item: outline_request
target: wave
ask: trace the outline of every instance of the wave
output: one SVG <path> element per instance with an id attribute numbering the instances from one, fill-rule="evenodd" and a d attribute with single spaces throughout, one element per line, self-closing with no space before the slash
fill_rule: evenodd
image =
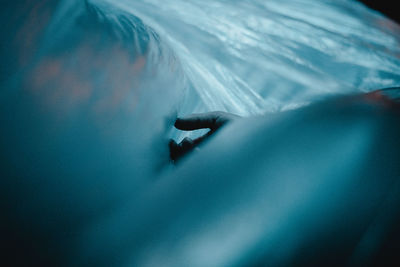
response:
<path id="1" fill-rule="evenodd" d="M 308 246 L 309 238 L 302 239 L 302 230 L 317 225 L 320 233 L 337 220 L 335 211 L 361 203 L 367 198 L 373 203 L 381 203 L 383 194 L 368 198 L 376 190 L 377 178 L 384 180 L 383 188 L 389 192 L 392 174 L 398 174 L 398 122 L 397 117 L 383 114 L 362 106 L 348 107 L 337 116 L 335 104 L 311 106 L 299 112 L 272 113 L 299 107 L 326 97 L 372 91 L 378 88 L 399 86 L 400 82 L 400 29 L 398 25 L 353 0 L 269 0 L 168 0 L 48 0 L 38 1 L 10 2 L 5 19 L 13 26 L 1 28 L 1 36 L 8 41 L 2 49 L 0 119 L 3 125 L 0 140 L 2 165 L 8 166 L 0 187 L 4 201 L 7 226 L 19 233 L 20 242 L 11 234 L 4 239 L 19 248 L 21 243 L 31 244 L 33 238 L 38 244 L 38 254 L 27 249 L 27 261 L 43 256 L 64 259 L 67 252 L 77 256 L 64 260 L 108 265 L 123 262 L 147 266 L 159 265 L 174 266 L 187 262 L 192 266 L 239 265 L 272 257 L 270 262 L 286 263 L 299 244 Z M 255 118 L 235 124 L 182 166 L 175 169 L 169 164 L 168 137 L 182 138 L 185 134 L 171 130 L 175 116 L 222 109 L 243 116 L 271 113 L 261 119 Z M 359 215 L 346 208 L 343 216 L 352 216 L 350 221 L 363 223 L 377 210 L 372 208 Z M 326 214 L 326 203 L 333 215 L 320 218 L 314 214 Z M 305 180 L 297 180 L 293 187 L 293 178 L 310 177 Z M 286 239 L 288 246 L 275 248 Z M 71 244 L 71 251 L 66 252 L 66 244 Z M 48 256 L 49 246 L 55 254 Z M 399 91 L 386 90 L 387 95 Z M 360 192 L 351 202 L 354 192 Z M 347 227 L 347 221 L 339 226 Z"/>
<path id="2" fill-rule="evenodd" d="M 146 59 L 145 69 L 159 69 L 158 73 L 171 73 L 180 84 L 169 89 L 172 95 L 179 96 L 174 100 L 176 112 L 181 115 L 212 110 L 224 110 L 245 116 L 293 108 L 310 102 L 322 96 L 371 90 L 384 87 L 397 86 L 399 79 L 399 26 L 360 4 L 352 1 L 325 2 L 299 1 L 278 3 L 274 1 L 265 2 L 257 0 L 239 3 L 223 1 L 218 2 L 198 1 L 191 3 L 175 0 L 167 4 L 154 0 L 148 1 L 129 1 L 87 0 L 83 1 L 60 1 L 56 12 L 47 26 L 37 59 L 46 55 L 59 55 L 85 45 L 89 53 L 116 54 L 114 62 L 127 75 L 132 72 L 123 70 L 128 63 L 118 62 L 116 47 L 127 52 L 132 63 L 137 59 Z M 158 75 L 141 76 L 141 80 L 151 80 Z"/>
<path id="3" fill-rule="evenodd" d="M 336 2 L 326 1 L 317 3 L 310 1 L 281 2 L 271 1 L 267 3 L 260 1 L 229 2 L 225 1 L 215 2 L 206 1 L 189 3 L 177 0 L 164 4 L 158 1 L 104 1 L 92 1 L 119 8 L 138 17 L 157 32 L 168 45 L 180 61 L 185 75 L 190 82 L 191 87 L 186 94 L 189 105 L 180 108 L 179 113 L 183 114 L 213 110 L 223 110 L 244 115 L 257 114 L 282 110 L 309 102 L 320 96 L 365 91 L 398 85 L 399 76 L 398 69 L 399 59 L 398 54 L 399 26 L 381 15 L 354 1 L 344 1 Z"/>
<path id="4" fill-rule="evenodd" d="M 82 124 L 95 124 L 102 133 L 112 134 L 123 133 L 136 141 L 126 146 L 145 151 L 170 137 L 180 139 L 187 135 L 197 136 L 202 133 L 181 133 L 172 129 L 172 120 L 178 115 L 217 110 L 226 111 L 246 116 L 296 108 L 328 96 L 370 91 L 378 88 L 398 86 L 400 82 L 400 52 L 399 48 L 400 30 L 398 25 L 358 3 L 351 1 L 326 1 L 318 2 L 302 0 L 287 2 L 252 0 L 239 2 L 219 1 L 171 1 L 167 4 L 157 0 L 135 1 L 76 0 L 68 1 L 33 3 L 27 0 L 25 9 L 18 5 L 8 19 L 18 21 L 16 28 L 4 29 L 2 35 L 11 40 L 3 62 L 10 63 L 7 71 L 12 74 L 2 82 L 2 97 L 3 109 L 18 110 L 13 104 L 21 92 L 27 95 L 29 105 L 39 105 L 49 113 L 60 118 L 80 118 Z M 168 158 L 165 151 L 151 149 L 150 161 L 159 158 Z M 20 15 L 30 9 L 26 18 Z M 38 10 L 43 18 L 39 19 Z"/>

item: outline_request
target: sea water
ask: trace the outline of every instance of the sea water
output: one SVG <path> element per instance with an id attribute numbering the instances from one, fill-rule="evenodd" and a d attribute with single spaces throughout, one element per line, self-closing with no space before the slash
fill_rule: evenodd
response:
<path id="1" fill-rule="evenodd" d="M 351 199 L 345 193 L 361 187 L 359 200 L 375 187 L 374 180 L 367 183 L 351 180 L 364 170 L 374 172 L 364 166 L 392 166 L 390 175 L 395 172 L 396 149 L 376 149 L 374 140 L 393 140 L 381 128 L 380 119 L 372 116 L 371 121 L 348 110 L 325 126 L 329 131 L 325 133 L 317 125 L 326 118 L 314 107 L 315 117 L 309 118 L 301 113 L 285 113 L 287 120 L 267 120 L 283 111 L 294 110 L 328 97 L 371 91 L 378 88 L 400 86 L 400 26 L 356 1 L 344 0 L 268 0 L 217 1 L 149 0 L 52 1 L 5 3 L 3 9 L 1 84 L 1 157 L 4 167 L 1 190 L 14 219 L 20 222 L 16 227 L 23 237 L 41 236 L 39 243 L 74 256 L 67 260 L 102 264 L 115 263 L 146 266 L 209 266 L 242 265 L 269 257 L 271 263 L 280 263 L 293 255 L 301 242 L 302 229 L 329 227 L 338 215 L 324 216 L 315 221 L 305 220 L 325 211 L 318 203 L 328 203 L 333 210 L 347 205 L 339 199 Z M 173 121 L 178 116 L 216 110 L 228 111 L 244 117 L 266 116 L 260 123 L 250 119 L 250 124 L 238 124 L 182 166 L 174 167 L 168 163 L 168 138 L 180 139 L 187 134 L 173 129 Z M 352 221 L 368 218 L 371 210 L 354 214 L 347 211 L 340 216 L 360 215 Z M 366 155 L 383 155 L 376 165 L 366 164 Z M 298 144 L 296 126 L 304 129 L 298 133 L 307 141 Z M 381 197 L 377 192 L 368 203 L 372 203 Z M 316 150 L 309 138 L 322 145 Z M 310 177 L 305 181 L 292 179 Z"/>

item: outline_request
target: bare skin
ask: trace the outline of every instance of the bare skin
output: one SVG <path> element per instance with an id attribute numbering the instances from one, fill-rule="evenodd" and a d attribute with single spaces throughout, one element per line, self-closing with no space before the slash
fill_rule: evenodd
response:
<path id="1" fill-rule="evenodd" d="M 180 118 L 177 119 L 174 125 L 177 129 L 184 131 L 191 131 L 201 129 L 209 129 L 211 130 L 199 138 L 193 139 L 186 137 L 178 144 L 172 139 L 169 141 L 170 157 L 173 163 L 176 163 L 191 152 L 196 149 L 217 132 L 217 131 L 228 123 L 241 117 L 240 116 L 225 112 L 220 111 L 216 111 L 212 112 L 197 114 L 193 114 L 186 117 Z M 374 91 L 357 97 L 364 97 L 369 100 L 374 102 L 383 104 L 389 107 L 399 107 L 400 92 L 399 87 L 394 87 Z"/>

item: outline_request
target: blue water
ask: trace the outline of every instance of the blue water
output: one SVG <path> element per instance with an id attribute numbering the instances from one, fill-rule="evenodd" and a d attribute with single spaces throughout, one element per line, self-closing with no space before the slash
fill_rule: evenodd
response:
<path id="1" fill-rule="evenodd" d="M 0 111 L 2 121 L 1 158 L 7 169 L 1 187 L 8 203 L 17 203 L 12 214 L 27 233 L 47 233 L 42 246 L 51 244 L 66 262 L 137 266 L 243 266 L 264 260 L 272 264 L 289 264 L 307 244 L 305 233 L 317 236 L 332 225 L 347 226 L 336 221 L 338 217 L 348 217 L 349 222 L 359 226 L 348 244 L 356 247 L 376 211 L 383 197 L 375 188 L 388 191 L 399 170 L 394 163 L 398 157 L 397 129 L 389 128 L 399 120 L 370 112 L 368 108 L 348 108 L 336 117 L 324 117 L 321 111 L 331 112 L 332 104 L 298 113 L 289 113 L 323 99 L 400 85 L 400 26 L 356 1 L 344 0 L 216 0 L 78 0 L 5 3 L 2 16 L 6 26 L 0 31 L 5 42 L 2 48 Z M 215 110 L 227 111 L 246 117 L 264 115 L 261 120 L 249 118 L 249 123 L 238 122 L 180 167 L 168 163 L 168 139 L 200 134 L 179 132 L 171 127 L 176 116 Z M 346 209 L 346 200 L 361 207 L 366 195 L 370 196 L 367 207 L 354 213 Z M 382 184 L 377 187 L 373 166 L 387 167 Z M 380 159 L 370 160 L 370 155 L 381 155 Z M 366 255 L 361 245 L 359 255 Z M 382 140 L 395 143 L 381 145 Z"/>

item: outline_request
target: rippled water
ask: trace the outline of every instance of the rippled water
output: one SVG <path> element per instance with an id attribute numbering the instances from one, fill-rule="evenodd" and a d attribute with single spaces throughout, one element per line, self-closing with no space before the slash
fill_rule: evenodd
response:
<path id="1" fill-rule="evenodd" d="M 200 111 L 222 109 L 243 114 L 251 114 L 280 109 L 288 105 L 297 104 L 310 100 L 317 95 L 344 92 L 365 91 L 399 84 L 399 27 L 373 11 L 354 1 L 168 1 L 125 1 L 121 0 L 108 2 L 140 18 L 159 33 L 172 48 L 182 63 L 184 71 L 200 101 L 195 109 Z"/>
<path id="2" fill-rule="evenodd" d="M 188 81 L 188 89 L 184 102 L 177 108 L 178 114 L 184 114 L 214 110 L 223 110 L 243 115 L 257 114 L 296 107 L 327 95 L 357 92 L 398 85 L 400 80 L 399 55 L 400 27 L 377 13 L 354 1 L 179 1 L 120 1 L 91 1 L 106 10 L 112 6 L 134 15 L 156 31 L 177 57 L 182 66 L 183 74 Z"/>
<path id="3" fill-rule="evenodd" d="M 53 244 L 64 252 L 63 244 L 71 242 L 71 255 L 80 255 L 78 262 L 138 264 L 142 266 L 178 266 L 185 262 L 192 266 L 239 266 L 272 255 L 271 262 L 277 263 L 293 254 L 301 237 L 297 222 L 305 229 L 313 228 L 301 216 L 309 218 L 324 211 L 318 203 L 330 203 L 329 190 L 338 196 L 361 185 L 360 200 L 375 185 L 373 181 L 364 186 L 352 180 L 369 153 L 386 155 L 389 160 L 396 149 L 369 150 L 376 139 L 385 140 L 388 136 L 374 135 L 374 129 L 380 129 L 379 118 L 368 123 L 350 112 L 329 124 L 330 133 L 318 132 L 296 115 L 287 120 L 304 127 L 303 137 L 307 140 L 310 131 L 322 145 L 312 153 L 306 144 L 298 144 L 294 136 L 279 137 L 298 130 L 287 123 L 256 123 L 228 132 L 202 154 L 176 172 L 168 163 L 167 139 L 171 137 L 179 139 L 184 135 L 171 128 L 176 115 L 217 110 L 223 110 L 246 116 L 277 112 L 303 106 L 329 96 L 371 91 L 375 89 L 400 85 L 400 26 L 355 1 L 345 0 L 191 0 L 66 0 L 10 3 L 3 7 L 2 49 L 0 115 L 4 127 L 1 134 L 2 160 L 9 169 L 1 187 L 9 203 L 18 203 L 13 214 L 23 222 L 27 213 L 31 217 L 24 231 L 34 224 L 37 233 L 54 233 L 43 237 L 44 247 Z M 329 227 L 336 217 L 332 215 L 314 221 L 316 227 Z M 311 178 L 305 182 L 298 181 L 291 187 L 287 183 L 300 174 Z M 274 247 L 279 240 L 287 240 L 287 246 Z M 333 210 L 343 204 L 337 197 Z M 305 209 L 301 215 L 295 212 L 299 205 Z M 333 190 L 329 184 L 341 176 Z M 360 218 L 369 218 L 369 212 L 361 213 Z M 254 143 L 246 143 L 249 136 L 254 137 Z M 60 224 L 70 231 L 59 230 Z M 341 216 L 352 216 L 348 210 Z M 309 157 L 303 161 L 304 150 Z M 283 188 L 285 194 L 276 194 Z M 378 165 L 387 162 L 382 158 Z"/>
<path id="4" fill-rule="evenodd" d="M 400 85 L 399 54 L 400 30 L 398 25 L 355 1 L 346 0 L 334 1 L 309 1 L 305 0 L 285 1 L 195 1 L 120 0 L 116 1 L 100 0 L 91 0 L 86 2 L 76 1 L 62 1 L 46 23 L 25 25 L 19 29 L 21 35 L 26 31 L 35 37 L 35 33 L 46 29 L 39 57 L 57 54 L 58 59 L 65 56 L 60 51 L 79 49 L 79 60 L 68 65 L 79 64 L 78 68 L 101 67 L 100 59 L 93 63 L 89 63 L 97 53 L 106 53 L 109 58 L 113 58 L 114 65 L 107 71 L 108 75 L 112 72 L 118 73 L 104 83 L 110 92 L 115 87 L 127 87 L 133 82 L 127 77 L 144 66 L 161 69 L 158 73 L 171 76 L 177 84 L 164 87 L 175 103 L 175 111 L 179 114 L 217 110 L 224 110 L 243 115 L 257 114 L 293 108 L 327 95 L 356 92 Z M 89 41 L 87 36 L 98 35 L 109 30 L 125 49 L 116 48 L 114 44 L 103 39 Z M 155 78 L 139 74 L 146 85 L 138 86 L 142 88 L 151 87 L 148 81 Z M 46 1 L 34 8 L 39 10 L 49 6 Z M 92 75 L 87 83 L 101 78 Z M 133 60 L 121 62 L 120 57 L 129 58 Z M 137 54 L 141 56 L 140 60 L 133 61 Z M 124 68 L 127 64 L 134 67 Z M 42 63 L 47 68 L 53 67 Z M 86 79 L 89 75 L 81 74 Z"/>

